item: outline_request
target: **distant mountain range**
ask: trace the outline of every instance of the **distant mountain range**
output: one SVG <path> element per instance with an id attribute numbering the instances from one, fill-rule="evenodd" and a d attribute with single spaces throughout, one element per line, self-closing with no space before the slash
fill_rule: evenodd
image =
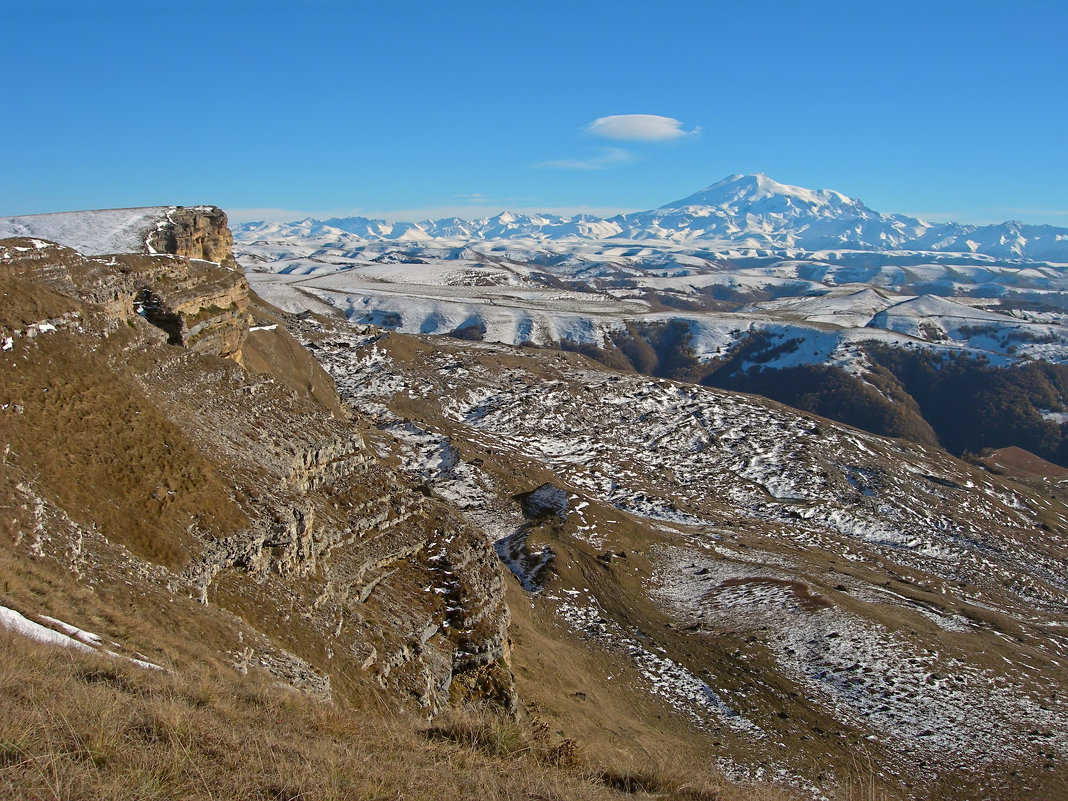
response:
<path id="1" fill-rule="evenodd" d="M 978 226 L 952 222 L 932 223 L 902 214 L 886 214 L 872 210 L 861 201 L 830 190 L 812 190 L 779 183 L 763 174 L 730 176 L 694 194 L 655 209 L 603 218 L 585 214 L 568 217 L 549 214 L 528 215 L 505 212 L 487 218 L 468 220 L 455 217 L 417 222 L 391 222 L 361 217 L 334 218 L 282 224 L 255 222 L 234 227 L 239 237 L 249 242 L 261 233 L 264 237 L 321 236 L 331 230 L 367 241 L 494 240 L 498 239 L 660 241 L 734 251 L 811 252 L 848 250 L 881 252 L 910 251 L 975 254 L 999 260 L 1020 260 L 1068 263 L 1068 229 L 1010 221 L 995 225 Z"/>
<path id="2" fill-rule="evenodd" d="M 910 216 L 882 214 L 841 193 L 782 185 L 763 175 L 733 176 L 657 209 L 612 217 L 501 214 L 485 219 L 396 223 L 358 218 L 246 224 L 235 229 L 235 251 L 257 293 L 292 312 L 310 309 L 401 332 L 573 349 L 618 368 L 760 394 L 873 432 L 948 447 L 954 454 L 1013 444 L 1068 466 L 1068 261 L 1068 230 L 1010 222 L 985 226 L 927 222 Z"/>

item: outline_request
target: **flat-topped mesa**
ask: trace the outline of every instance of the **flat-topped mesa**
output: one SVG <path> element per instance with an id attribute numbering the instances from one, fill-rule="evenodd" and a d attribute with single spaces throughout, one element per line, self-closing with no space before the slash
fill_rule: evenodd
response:
<path id="1" fill-rule="evenodd" d="M 175 207 L 167 210 L 164 216 L 146 239 L 146 249 L 151 253 L 165 253 L 216 262 L 232 270 L 240 270 L 233 254 L 233 240 L 225 212 L 214 206 L 197 206 L 193 207 Z"/>

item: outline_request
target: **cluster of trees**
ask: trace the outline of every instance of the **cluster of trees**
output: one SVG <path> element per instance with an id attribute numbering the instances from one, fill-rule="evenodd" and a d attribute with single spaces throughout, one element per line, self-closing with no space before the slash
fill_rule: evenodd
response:
<path id="1" fill-rule="evenodd" d="M 984 359 L 961 354 L 936 353 L 925 349 L 908 350 L 872 344 L 867 349 L 869 356 L 877 366 L 887 371 L 916 402 L 923 416 L 937 433 L 940 443 L 954 454 L 1015 445 L 1056 463 L 1068 466 L 1068 424 L 1043 417 L 1043 412 L 1063 412 L 1068 401 L 1068 365 L 1037 361 L 1009 366 L 992 366 Z"/>

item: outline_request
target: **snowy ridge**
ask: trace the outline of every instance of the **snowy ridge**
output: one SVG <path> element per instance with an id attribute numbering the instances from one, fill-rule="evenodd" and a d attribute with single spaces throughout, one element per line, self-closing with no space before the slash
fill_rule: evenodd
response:
<path id="1" fill-rule="evenodd" d="M 387 263 L 362 257 L 343 270 L 309 259 L 298 259 L 283 273 L 248 272 L 250 284 L 264 299 L 289 310 L 341 311 L 353 323 L 374 325 L 414 334 L 446 334 L 466 328 L 479 330 L 486 341 L 554 345 L 564 341 L 603 347 L 607 337 L 633 321 L 650 325 L 678 321 L 688 326 L 696 358 L 706 362 L 760 331 L 785 347 L 756 361 L 766 369 L 809 364 L 836 364 L 852 370 L 861 367 L 856 347 L 864 341 L 982 355 L 993 364 L 1007 364 L 1036 357 L 1056 362 L 1068 360 L 1068 311 L 1000 310 L 999 300 L 905 294 L 890 288 L 800 282 L 795 264 L 720 272 L 680 266 L 678 276 L 671 269 L 627 275 L 626 286 L 596 291 L 582 276 L 604 270 L 630 274 L 630 267 L 613 258 L 614 267 L 587 263 L 563 265 L 575 279 L 543 279 L 530 264 L 492 262 L 473 253 L 468 259 L 438 259 L 425 253 L 421 264 Z M 699 300 L 720 288 L 744 294 L 797 293 L 741 306 L 731 311 L 654 310 L 647 299 L 649 291 Z M 1050 288 L 1035 295 L 1051 303 L 1068 302 L 1068 291 Z"/>
<path id="2" fill-rule="evenodd" d="M 115 253 L 146 253 L 148 238 L 174 207 L 152 207 L 69 212 L 0 218 L 0 238 L 13 237 L 38 237 L 71 247 L 86 255 L 101 255 Z"/>
<path id="3" fill-rule="evenodd" d="M 998 259 L 1027 259 L 1068 263 L 1068 229 L 1010 221 L 996 225 L 977 226 L 954 223 L 931 223 L 901 214 L 888 215 L 871 210 L 860 201 L 831 190 L 813 190 L 782 184 L 764 175 L 733 175 L 689 196 L 648 211 L 601 218 L 586 214 L 567 217 L 550 214 L 522 214 L 506 212 L 490 217 L 467 221 L 456 217 L 416 222 L 397 222 L 359 217 L 333 218 L 323 221 L 310 219 L 288 224 L 248 223 L 235 228 L 236 238 L 248 244 L 280 237 L 287 239 L 340 233 L 361 241 L 415 242 L 513 239 L 537 242 L 594 240 L 655 241 L 682 243 L 705 242 L 719 250 L 855 250 L 885 253 L 900 251 L 979 254 Z"/>

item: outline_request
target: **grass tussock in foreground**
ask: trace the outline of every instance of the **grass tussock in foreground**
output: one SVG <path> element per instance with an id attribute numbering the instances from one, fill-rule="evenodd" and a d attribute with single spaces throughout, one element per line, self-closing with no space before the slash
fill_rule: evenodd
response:
<path id="1" fill-rule="evenodd" d="M 728 787 L 711 778 L 643 768 L 637 771 L 593 769 L 584 764 L 578 744 L 552 736 L 535 718 L 519 723 L 477 710 L 452 712 L 428 725 L 415 719 L 325 703 L 274 684 L 265 675 L 228 675 L 205 668 L 196 676 L 142 669 L 122 661 L 39 644 L 0 629 L 0 797 L 11 799 L 200 799 L 314 801 L 468 798 L 579 801 L 639 796 L 700 801 L 779 801 L 787 797 L 770 789 Z"/>

